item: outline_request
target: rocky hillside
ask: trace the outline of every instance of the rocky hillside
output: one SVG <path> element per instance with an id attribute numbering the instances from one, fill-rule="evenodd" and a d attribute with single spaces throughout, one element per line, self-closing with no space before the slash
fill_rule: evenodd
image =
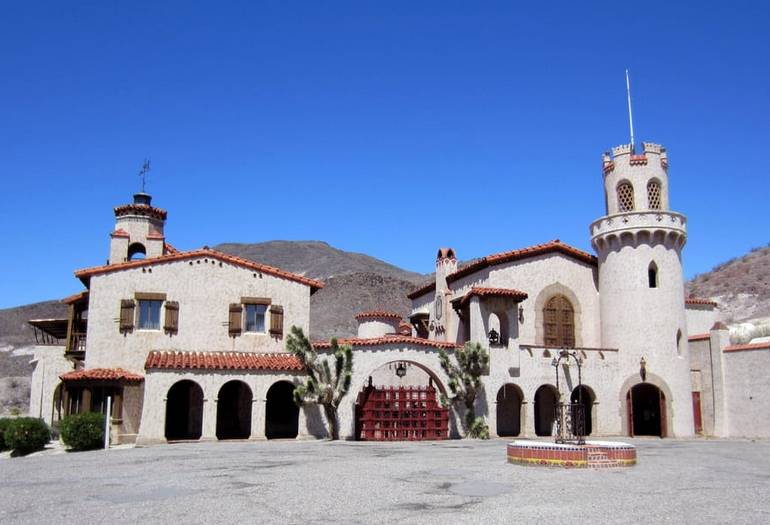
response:
<path id="1" fill-rule="evenodd" d="M 689 295 L 713 299 L 719 303 L 723 321 L 729 323 L 770 317 L 770 243 L 766 247 L 752 249 L 747 255 L 732 259 L 716 267 L 711 271 L 697 276 L 686 284 L 686 291 Z"/>

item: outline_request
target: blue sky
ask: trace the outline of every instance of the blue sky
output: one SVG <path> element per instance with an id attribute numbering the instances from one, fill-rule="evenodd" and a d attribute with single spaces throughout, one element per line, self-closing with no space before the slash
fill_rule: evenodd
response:
<path id="1" fill-rule="evenodd" d="M 0 88 L 3 201 L 0 213 L 6 255 L 0 263 L 0 308 L 60 297 L 81 289 L 72 271 L 106 261 L 114 206 L 127 202 L 139 187 L 138 171 L 145 156 L 153 161 L 148 187 L 157 205 L 168 209 L 167 239 L 181 250 L 231 241 L 257 242 L 275 239 L 319 239 L 345 250 L 363 252 L 416 272 L 431 272 L 437 246 L 453 246 L 463 260 L 557 238 L 590 251 L 588 224 L 604 213 L 600 154 L 628 140 L 624 69 L 631 69 L 637 141 L 660 142 L 669 149 L 672 208 L 689 216 L 689 238 L 683 259 L 688 277 L 770 241 L 766 211 L 769 191 L 770 81 L 770 8 L 766 2 L 553 2 L 536 7 L 518 2 L 358 2 L 20 2 L 4 4 L 0 28 Z"/>

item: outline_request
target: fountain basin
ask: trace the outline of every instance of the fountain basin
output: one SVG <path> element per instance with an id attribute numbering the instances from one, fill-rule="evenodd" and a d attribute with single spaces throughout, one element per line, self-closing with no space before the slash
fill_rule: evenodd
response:
<path id="1" fill-rule="evenodd" d="M 582 445 L 529 440 L 515 440 L 507 445 L 507 456 L 510 463 L 526 465 L 571 468 L 606 468 L 629 467 L 634 466 L 637 461 L 636 449 L 633 445 L 622 442 L 591 440 Z"/>

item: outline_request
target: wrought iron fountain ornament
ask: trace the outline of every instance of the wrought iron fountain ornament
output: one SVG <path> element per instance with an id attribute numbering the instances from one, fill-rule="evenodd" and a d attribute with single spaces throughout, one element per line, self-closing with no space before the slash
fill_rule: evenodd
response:
<path id="1" fill-rule="evenodd" d="M 583 361 L 576 351 L 569 351 L 563 348 L 559 353 L 558 357 L 554 357 L 551 364 L 555 368 L 556 376 L 556 387 L 559 397 L 555 409 L 556 433 L 556 443 L 573 443 L 581 445 L 585 444 L 585 407 L 583 403 L 582 374 L 582 367 Z M 563 401 L 560 387 L 559 372 L 562 361 L 568 367 L 571 358 L 575 360 L 578 371 L 578 382 L 577 386 L 578 398 L 577 403 Z"/>

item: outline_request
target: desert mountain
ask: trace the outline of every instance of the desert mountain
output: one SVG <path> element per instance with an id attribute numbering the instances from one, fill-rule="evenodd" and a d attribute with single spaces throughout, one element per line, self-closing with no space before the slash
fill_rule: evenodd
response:
<path id="1" fill-rule="evenodd" d="M 715 267 L 712 271 L 698 275 L 686 284 L 686 294 L 698 297 L 711 298 L 719 303 L 722 320 L 730 323 L 770 317 L 770 244 L 764 247 L 754 249 L 745 255 L 730 260 Z"/>

